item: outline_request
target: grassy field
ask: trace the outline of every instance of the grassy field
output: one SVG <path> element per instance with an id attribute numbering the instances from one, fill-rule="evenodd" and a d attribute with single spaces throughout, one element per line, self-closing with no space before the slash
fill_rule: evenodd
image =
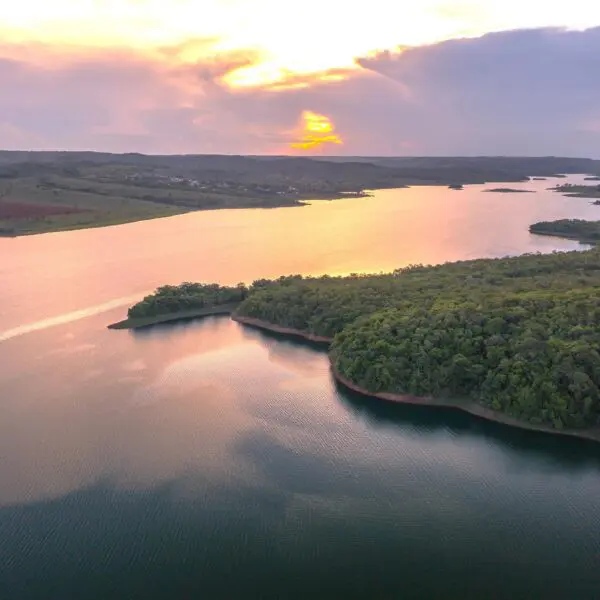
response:
<path id="1" fill-rule="evenodd" d="M 526 181 L 530 175 L 545 176 L 558 172 L 600 174 L 600 161 L 551 157 L 531 158 L 486 157 L 422 158 L 332 158 L 325 160 L 303 157 L 267 157 L 200 155 L 167 156 L 123 155 L 87 152 L 16 152 L 0 151 L 0 236 L 14 236 L 111 225 L 180 214 L 191 211 L 232 208 L 264 208 L 302 205 L 303 201 L 365 195 L 365 190 L 405 187 L 415 185 L 444 185 L 462 189 L 463 184 Z M 591 192 L 587 190 L 569 189 L 566 193 Z M 600 192 L 593 191 L 593 197 L 600 197 Z"/>
<path id="2" fill-rule="evenodd" d="M 0 200 L 0 236 L 14 236 L 104 226 L 175 215 L 192 211 L 231 208 L 266 208 L 274 206 L 298 206 L 304 198 L 277 198 L 275 203 L 268 196 L 203 192 L 178 188 L 156 187 L 55 176 L 41 182 L 33 178 L 18 178 L 4 185 L 5 195 Z M 3 190 L 0 179 L 0 196 Z"/>
<path id="3" fill-rule="evenodd" d="M 143 201 L 117 194 L 107 195 L 67 189 L 51 189 L 43 187 L 34 179 L 19 179 L 11 183 L 10 193 L 0 200 L 0 235 L 12 236 L 104 226 L 174 215 L 189 211 L 191 209 Z"/>

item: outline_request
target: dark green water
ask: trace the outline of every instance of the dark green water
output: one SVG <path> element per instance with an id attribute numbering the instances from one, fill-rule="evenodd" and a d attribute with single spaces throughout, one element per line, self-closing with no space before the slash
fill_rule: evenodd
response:
<path id="1" fill-rule="evenodd" d="M 124 306 L 155 285 L 188 279 L 232 282 L 293 272 L 371 271 L 421 260 L 442 260 L 577 247 L 573 242 L 530 236 L 523 227 L 534 220 L 593 214 L 589 202 L 546 193 L 536 181 L 538 194 L 483 194 L 476 188 L 459 193 L 439 188 L 387 191 L 374 198 L 324 203 L 316 207 L 270 211 L 226 211 L 106 229 L 0 241 L 0 600 L 47 600 L 305 598 L 573 600 L 600 598 L 600 445 L 509 429 L 457 413 L 386 404 L 342 392 L 332 382 L 324 350 L 246 329 L 222 317 L 135 332 L 106 330 L 106 324 L 123 318 Z"/>
<path id="2" fill-rule="evenodd" d="M 3 598 L 432 598 L 596 598 L 600 589 L 600 454 L 594 445 L 507 429 L 452 412 L 387 405 L 340 391 L 331 380 L 325 353 L 317 348 L 243 329 L 226 318 L 215 318 L 124 335 L 89 327 L 89 322 L 46 330 L 40 337 L 63 341 L 53 354 L 43 356 L 45 369 L 35 377 L 36 357 L 4 386 L 5 418 L 1 426 L 0 593 Z M 15 340 L 7 366 L 31 350 L 27 335 Z M 34 403 L 23 398 L 44 398 Z"/>

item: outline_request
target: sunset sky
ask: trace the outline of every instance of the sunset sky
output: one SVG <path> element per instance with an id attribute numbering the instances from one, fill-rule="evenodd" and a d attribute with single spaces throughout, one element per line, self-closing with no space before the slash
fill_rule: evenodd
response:
<path id="1" fill-rule="evenodd" d="M 84 149 L 173 153 L 469 154 L 501 153 L 598 155 L 600 146 L 600 29 L 600 4 L 584 0 L 561 2 L 530 0 L 416 1 L 376 0 L 365 2 L 326 0 L 23 0 L 0 3 L 0 147 L 11 149 Z"/>

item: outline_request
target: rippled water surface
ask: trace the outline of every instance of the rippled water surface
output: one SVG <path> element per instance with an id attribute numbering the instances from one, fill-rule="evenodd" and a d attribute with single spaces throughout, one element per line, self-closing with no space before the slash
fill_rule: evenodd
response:
<path id="1" fill-rule="evenodd" d="M 483 194 L 479 185 L 462 192 L 431 188 L 377 192 L 374 198 L 315 203 L 307 208 L 203 213 L 111 228 L 0 241 L 0 598 L 146 598 L 498 598 L 589 599 L 600 597 L 600 450 L 593 444 L 516 431 L 451 412 L 383 404 L 342 391 L 332 382 L 324 350 L 246 329 L 222 317 L 130 332 L 108 331 L 105 325 L 122 317 L 124 306 L 157 285 L 187 279 L 233 282 L 293 272 L 310 273 L 388 270 L 405 264 L 580 247 L 575 243 L 529 235 L 526 225 L 537 220 L 567 217 L 598 218 L 599 207 L 543 191 L 551 182 L 519 184 L 539 191 L 535 194 Z"/>

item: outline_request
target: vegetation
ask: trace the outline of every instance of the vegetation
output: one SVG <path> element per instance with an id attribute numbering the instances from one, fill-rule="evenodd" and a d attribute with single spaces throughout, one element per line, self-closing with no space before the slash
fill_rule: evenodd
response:
<path id="1" fill-rule="evenodd" d="M 586 198 L 600 198 L 600 185 L 576 185 L 567 183 L 567 184 L 557 186 L 552 190 L 562 193 L 567 196 L 571 197 Z"/>
<path id="2" fill-rule="evenodd" d="M 538 222 L 531 225 L 529 229 L 531 233 L 569 238 L 589 243 L 596 243 L 600 242 L 600 221 L 589 221 L 577 219 L 563 219 L 550 222 Z"/>
<path id="3" fill-rule="evenodd" d="M 188 210 L 170 206 L 150 203 L 122 196 L 101 196 L 93 193 L 63 189 L 50 189 L 31 179 L 20 179 L 12 184 L 10 194 L 4 199 L 0 199 L 0 236 L 14 236 L 112 225 L 180 214 Z M 3 184 L 0 178 L 0 191 Z"/>
<path id="4" fill-rule="evenodd" d="M 239 307 L 238 314 L 319 335 L 332 337 L 358 318 L 390 307 L 409 313 L 416 305 L 430 311 L 442 306 L 472 302 L 484 305 L 499 296 L 548 289 L 557 291 L 600 285 L 600 257 L 597 251 L 526 255 L 511 258 L 462 261 L 434 266 L 412 265 L 389 274 L 336 277 L 304 278 L 298 275 L 281 278 L 273 282 L 261 280 L 251 285 L 248 297 Z"/>
<path id="5" fill-rule="evenodd" d="M 535 426 L 558 429 L 596 428 L 600 427 L 600 247 L 583 252 L 532 254 L 509 258 L 463 261 L 434 266 L 412 265 L 388 274 L 310 277 L 292 275 L 273 280 L 256 280 L 249 288 L 190 283 L 162 287 L 128 310 L 129 319 L 116 327 L 135 327 L 174 319 L 234 311 L 237 316 L 332 341 L 330 358 L 338 373 L 353 384 L 371 393 L 406 394 L 467 402 Z M 531 231 L 588 240 L 600 238 L 600 222 L 564 220 L 532 224 Z"/>
<path id="6" fill-rule="evenodd" d="M 558 428 L 596 427 L 600 418 L 600 294 L 600 250 L 525 256 L 513 258 L 466 261 L 430 267 L 415 265 L 384 275 L 310 278 L 286 277 L 274 282 L 262 281 L 253 283 L 247 299 L 238 307 L 237 314 L 309 333 L 333 338 L 331 359 L 341 375 L 368 391 L 468 398 L 484 406 L 528 422 Z"/>
<path id="7" fill-rule="evenodd" d="M 597 288 L 557 294 L 547 291 L 508 295 L 482 307 L 469 302 L 446 308 L 427 311 L 416 307 L 410 314 L 393 309 L 377 313 L 366 320 L 354 323 L 337 335 L 332 346 L 332 359 L 339 372 L 356 384 L 369 391 L 456 398 L 470 398 L 494 410 L 536 425 L 549 425 L 557 429 L 597 426 L 600 418 L 600 355 L 597 350 L 600 340 L 600 299 Z"/>
<path id="8" fill-rule="evenodd" d="M 177 286 L 166 285 L 158 288 L 154 294 L 147 296 L 140 302 L 131 307 L 128 311 L 128 319 L 144 319 L 186 313 L 228 305 L 239 304 L 247 295 L 247 289 L 243 284 L 239 284 L 235 287 L 220 286 L 216 284 L 205 284 L 185 282 Z"/>
<path id="9" fill-rule="evenodd" d="M 460 157 L 450 158 L 427 157 L 383 158 L 348 157 L 327 158 L 216 156 L 146 156 L 138 154 L 117 155 L 87 152 L 0 152 L 0 235 L 19 235 L 109 225 L 208 209 L 298 206 L 306 200 L 366 195 L 364 190 L 403 187 L 409 185 L 444 185 L 460 188 L 463 184 L 524 181 L 532 174 L 546 176 L 559 172 L 600 174 L 600 162 L 587 159 L 555 158 Z"/>

